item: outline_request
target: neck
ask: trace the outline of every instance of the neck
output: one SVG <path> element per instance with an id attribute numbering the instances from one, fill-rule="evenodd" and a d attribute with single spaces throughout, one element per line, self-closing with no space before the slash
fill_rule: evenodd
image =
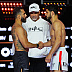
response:
<path id="1" fill-rule="evenodd" d="M 20 20 L 16 19 L 15 22 L 17 25 L 22 25 L 22 22 Z"/>
<path id="2" fill-rule="evenodd" d="M 52 24 L 57 20 L 58 20 L 58 15 L 56 15 L 52 16 L 53 17 L 49 20 L 53 23 Z"/>

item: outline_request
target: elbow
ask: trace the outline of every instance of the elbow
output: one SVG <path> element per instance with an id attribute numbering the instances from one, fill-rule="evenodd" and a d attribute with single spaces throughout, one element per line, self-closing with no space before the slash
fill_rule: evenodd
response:
<path id="1" fill-rule="evenodd" d="M 28 48 L 27 44 L 23 46 L 25 47 L 23 48 Z"/>
<path id="2" fill-rule="evenodd" d="M 61 44 L 61 38 L 60 40 L 56 40 L 57 45 L 58 44 Z"/>
<path id="3" fill-rule="evenodd" d="M 61 40 L 58 40 L 58 44 L 60 45 L 61 44 Z"/>

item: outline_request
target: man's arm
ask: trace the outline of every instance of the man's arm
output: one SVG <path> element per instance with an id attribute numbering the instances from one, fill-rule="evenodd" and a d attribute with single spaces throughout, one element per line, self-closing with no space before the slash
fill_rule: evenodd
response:
<path id="1" fill-rule="evenodd" d="M 51 45 L 51 39 L 47 42 L 43 43 L 44 45 L 44 47 L 50 47 Z"/>
<path id="2" fill-rule="evenodd" d="M 55 35 L 55 42 L 53 46 L 52 45 L 52 49 L 51 49 L 49 54 L 51 54 L 51 55 L 57 50 L 61 43 L 62 34 L 61 25 L 59 22 L 55 22 L 53 25 L 53 28 L 55 32 L 54 31 Z"/>
<path id="3" fill-rule="evenodd" d="M 21 27 L 19 27 L 16 29 L 16 33 L 18 37 L 18 38 L 25 49 L 26 48 L 36 48 L 37 46 L 37 44 L 33 44 L 29 42 L 28 41 L 28 40 L 25 34 L 25 30 Z"/>

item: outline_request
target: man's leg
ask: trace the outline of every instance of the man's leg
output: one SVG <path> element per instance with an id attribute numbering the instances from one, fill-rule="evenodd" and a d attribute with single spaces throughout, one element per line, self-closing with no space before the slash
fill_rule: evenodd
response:
<path id="1" fill-rule="evenodd" d="M 49 70 L 55 70 L 52 72 L 64 72 L 68 71 L 68 54 L 65 48 L 64 47 L 60 47 L 56 54 L 54 55 L 53 55 L 50 68 L 52 68 Z"/>
<path id="2" fill-rule="evenodd" d="M 54 72 L 63 72 L 60 70 L 60 66 L 59 65 L 59 70 L 54 70 Z"/>
<path id="3" fill-rule="evenodd" d="M 21 72 L 22 72 L 22 68 L 21 67 Z"/>
<path id="4" fill-rule="evenodd" d="M 53 72 L 51 69 L 50 72 Z"/>
<path id="5" fill-rule="evenodd" d="M 37 64 L 34 68 L 34 72 L 46 72 L 46 69 L 47 63 L 46 63 L 43 61 L 44 62 L 38 63 Z"/>
<path id="6" fill-rule="evenodd" d="M 30 72 L 46 72 L 46 68 L 47 64 L 45 61 L 45 58 L 30 58 Z"/>

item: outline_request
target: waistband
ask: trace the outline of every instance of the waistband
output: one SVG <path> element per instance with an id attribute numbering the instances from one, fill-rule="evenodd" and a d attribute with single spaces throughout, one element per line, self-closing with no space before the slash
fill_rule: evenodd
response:
<path id="1" fill-rule="evenodd" d="M 28 54 L 28 52 L 24 51 L 15 51 L 15 54 Z"/>
<path id="2" fill-rule="evenodd" d="M 17 52 L 27 52 L 25 51 L 14 51 Z"/>
<path id="3" fill-rule="evenodd" d="M 59 51 L 63 51 L 67 49 L 64 47 L 60 47 L 56 50 Z"/>
<path id="4" fill-rule="evenodd" d="M 64 47 L 58 47 L 61 48 L 66 48 Z"/>

